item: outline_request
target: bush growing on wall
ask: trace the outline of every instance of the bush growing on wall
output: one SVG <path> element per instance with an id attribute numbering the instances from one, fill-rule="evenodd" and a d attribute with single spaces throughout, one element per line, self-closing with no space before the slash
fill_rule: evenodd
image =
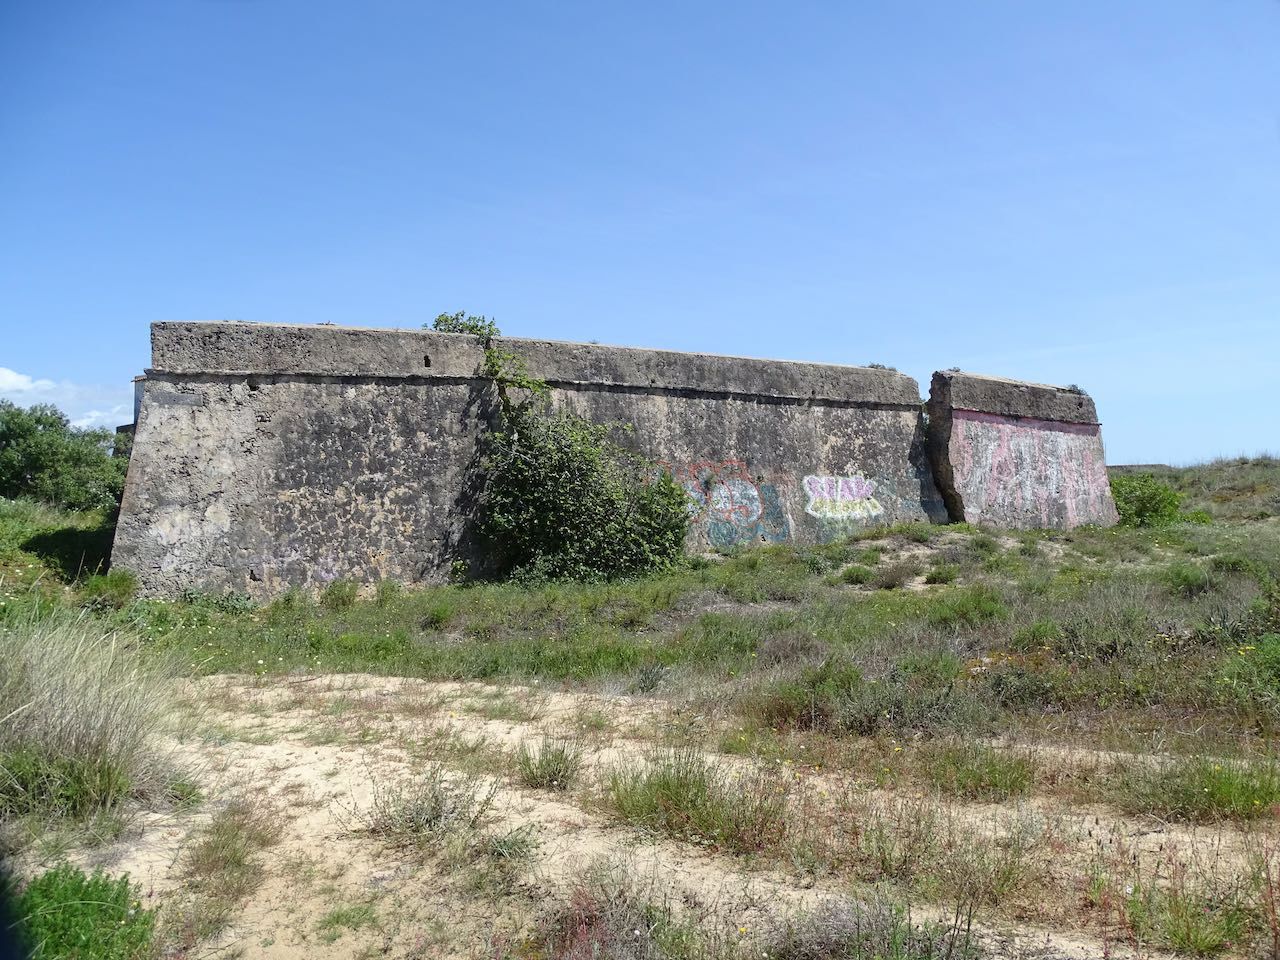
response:
<path id="1" fill-rule="evenodd" d="M 479 495 L 478 527 L 494 550 L 496 565 L 501 572 L 536 579 L 600 580 L 639 574 L 671 566 L 681 557 L 689 518 L 687 493 L 667 474 L 615 441 L 612 427 L 549 408 L 547 385 L 529 376 L 520 358 L 497 347 L 493 341 L 499 332 L 492 320 L 460 314 L 442 314 L 432 326 L 442 332 L 470 333 L 478 337 L 486 350 L 482 373 L 494 382 L 501 404 L 501 423 L 488 439 L 482 463 L 483 485 Z"/>
<path id="2" fill-rule="evenodd" d="M 30 497 L 68 509 L 116 509 L 123 487 L 127 459 L 110 455 L 114 437 L 109 431 L 81 429 L 71 426 L 67 417 L 52 405 L 39 405 L 24 409 L 0 399 L 0 495 L 7 498 Z"/>
<path id="3" fill-rule="evenodd" d="M 1179 508 L 1182 499 L 1180 494 L 1150 474 L 1116 474 L 1111 477 L 1111 488 L 1122 525 L 1140 527 L 1167 526 L 1180 520 Z"/>
<path id="4" fill-rule="evenodd" d="M 502 551 L 502 566 L 520 575 L 554 579 L 594 580 L 637 574 L 668 567 L 681 557 L 688 521 L 687 494 L 666 472 L 660 472 L 610 439 L 610 428 L 575 416 L 526 407 L 513 410 L 492 438 L 484 463 L 486 482 L 480 499 L 482 532 Z"/>

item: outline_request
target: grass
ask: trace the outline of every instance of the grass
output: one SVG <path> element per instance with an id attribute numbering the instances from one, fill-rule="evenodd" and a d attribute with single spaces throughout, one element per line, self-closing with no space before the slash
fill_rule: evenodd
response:
<path id="1" fill-rule="evenodd" d="M 526 743 L 521 743 L 516 752 L 516 769 L 520 782 L 535 789 L 568 790 L 576 780 L 582 765 L 582 751 L 576 744 L 565 740 L 544 737 L 537 746 L 531 747 Z"/>
<path id="2" fill-rule="evenodd" d="M 152 956 L 156 921 L 155 911 L 141 907 L 139 889 L 125 876 L 111 878 L 100 870 L 90 874 L 64 863 L 37 876 L 19 890 L 12 904 L 17 936 L 32 960 L 59 960 L 64 957 L 82 960 L 146 960 Z"/>
<path id="3" fill-rule="evenodd" d="M 87 615 L 59 608 L 38 619 L 30 615 L 0 625 L 0 660 L 6 667 L 0 674 L 0 815 L 83 819 L 119 807 L 131 797 L 163 798 L 182 779 L 160 741 L 173 709 L 169 670 L 163 658 L 141 657 L 136 639 L 126 632 L 114 629 Z"/>
<path id="4" fill-rule="evenodd" d="M 1219 520 L 1246 520 L 1259 519 L 1280 514 L 1280 458 L 1265 456 L 1225 458 L 1194 466 L 1177 468 L 1158 465 L 1138 467 L 1138 472 L 1150 473 L 1183 495 L 1182 509 L 1190 511 L 1202 510 Z M 1118 472 L 1128 468 L 1112 468 Z"/>
<path id="5" fill-rule="evenodd" d="M 837 901 L 788 921 L 775 922 L 771 931 L 763 938 L 760 954 L 773 960 L 975 960 L 980 954 L 966 918 L 958 918 L 950 925 L 913 923 L 908 912 L 879 896 L 867 902 Z"/>
<path id="6" fill-rule="evenodd" d="M 1271 758 L 1256 760 L 1196 756 L 1175 759 L 1163 764 L 1132 763 L 1114 767 L 1108 780 L 1108 798 L 1124 812 L 1150 815 L 1165 819 L 1198 822 L 1213 822 L 1227 820 L 1251 820 L 1274 817 L 1280 807 L 1280 766 Z"/>
<path id="7" fill-rule="evenodd" d="M 356 931 L 369 927 L 377 927 L 379 923 L 376 911 L 370 903 L 338 906 L 325 913 L 316 924 L 316 930 L 322 941 L 328 944 L 334 943 L 348 931 Z"/>
<path id="8" fill-rule="evenodd" d="M 551 960 L 585 960 L 598 957 L 616 960 L 746 960 L 763 957 L 773 960 L 978 960 L 982 955 L 963 920 L 949 926 L 914 923 L 908 912 L 879 895 L 864 903 L 841 900 L 789 917 L 774 913 L 766 915 L 760 927 L 751 929 L 691 910 L 689 905 L 676 902 L 669 893 L 644 885 L 621 868 L 595 868 L 573 887 L 567 901 L 545 915 L 518 955 L 542 956 Z"/>
<path id="9" fill-rule="evenodd" d="M 375 783 L 372 800 L 367 808 L 350 812 L 355 829 L 394 845 L 425 847 L 436 845 L 453 834 L 475 831 L 490 811 L 497 789 L 496 783 L 485 785 L 484 779 L 476 775 L 455 776 L 441 763 L 433 763 L 411 780 L 390 786 Z"/>
<path id="10" fill-rule="evenodd" d="M 898 561 L 883 566 L 875 571 L 869 581 L 870 585 L 877 589 L 890 590 L 902 588 L 922 573 L 922 569 L 918 563 L 911 561 Z"/>
<path id="11" fill-rule="evenodd" d="M 487 837 L 481 844 L 481 852 L 490 859 L 508 865 L 516 865 L 525 863 L 533 858 L 540 845 L 532 825 L 524 825 L 502 834 Z"/>
<path id="12" fill-rule="evenodd" d="M 956 564 L 943 562 L 932 567 L 925 573 L 925 584 L 932 585 L 949 584 L 954 582 L 960 575 L 960 567 Z"/>
<path id="13" fill-rule="evenodd" d="M 171 950 L 182 953 L 222 931 L 240 903 L 256 891 L 265 877 L 265 867 L 261 854 L 280 840 L 284 825 L 280 812 L 261 798 L 245 794 L 234 798 L 214 814 L 182 856 L 181 871 L 185 895 L 164 913 L 164 941 Z"/>
<path id="14" fill-rule="evenodd" d="M 618 765 L 608 773 L 605 789 L 606 803 L 617 818 L 648 830 L 741 854 L 758 852 L 778 846 L 786 831 L 788 785 L 784 779 L 757 772 L 734 777 L 693 749 L 677 748 L 653 753 L 643 765 Z"/>
<path id="15" fill-rule="evenodd" d="M 921 760 L 921 769 L 926 779 L 944 793 L 969 799 L 999 802 L 1026 795 L 1035 781 L 1036 764 L 1031 755 L 1016 754 L 975 741 L 961 741 L 925 747 Z"/>

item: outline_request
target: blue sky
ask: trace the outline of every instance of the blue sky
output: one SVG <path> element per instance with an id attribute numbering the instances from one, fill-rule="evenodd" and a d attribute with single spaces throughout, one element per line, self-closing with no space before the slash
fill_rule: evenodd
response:
<path id="1" fill-rule="evenodd" d="M 148 364 L 147 323 L 161 319 L 225 319 L 416 327 L 446 309 L 492 314 L 509 334 L 844 363 L 888 362 L 921 380 L 942 366 L 1087 387 L 1098 402 L 1111 462 L 1176 462 L 1280 448 L 1274 393 L 1280 374 L 1280 3 L 1269 0 L 1010 2 L 457 3 L 297 0 L 19 0 L 0 7 L 0 394 L 22 403 L 54 400 L 81 422 L 127 421 L 130 378 Z"/>

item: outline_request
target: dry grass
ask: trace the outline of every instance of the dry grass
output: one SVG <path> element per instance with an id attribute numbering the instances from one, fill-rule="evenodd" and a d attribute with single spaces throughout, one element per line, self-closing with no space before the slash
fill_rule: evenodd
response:
<path id="1" fill-rule="evenodd" d="M 158 796 L 180 784 L 170 752 L 161 746 L 161 737 L 173 714 L 171 674 L 161 659 L 140 656 L 136 639 L 93 618 L 63 610 L 0 628 L 0 814 L 49 816 L 83 816 L 118 806 L 129 796 Z"/>
<path id="2" fill-rule="evenodd" d="M 258 889 L 266 875 L 261 853 L 278 842 L 284 829 L 284 820 L 279 810 L 249 792 L 234 798 L 218 811 L 185 852 L 181 865 L 184 895 L 162 914 L 162 936 L 170 951 L 183 956 L 198 944 L 216 935 L 227 925 L 240 903 Z"/>
<path id="3" fill-rule="evenodd" d="M 454 834 L 476 830 L 490 811 L 497 791 L 497 784 L 475 775 L 457 775 L 440 763 L 433 763 L 411 780 L 389 785 L 374 782 L 373 797 L 368 807 L 349 811 L 354 829 L 394 845 L 409 846 L 432 846 Z"/>

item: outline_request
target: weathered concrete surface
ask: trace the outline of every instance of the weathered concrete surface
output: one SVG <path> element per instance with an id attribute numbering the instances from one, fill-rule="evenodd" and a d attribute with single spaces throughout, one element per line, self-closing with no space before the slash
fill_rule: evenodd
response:
<path id="1" fill-rule="evenodd" d="M 415 583 L 439 580 L 456 557 L 470 549 L 468 523 L 479 439 L 494 415 L 492 387 L 476 375 L 483 353 L 473 337 L 420 331 L 216 322 L 153 324 L 153 365 L 147 374 L 112 562 L 137 574 L 144 592 L 163 595 L 188 588 L 241 591 L 263 597 L 290 585 L 317 586 L 337 578 Z M 500 345 L 526 359 L 530 373 L 550 383 L 554 404 L 593 419 L 631 424 L 637 451 L 666 465 L 691 494 L 691 546 L 706 548 L 765 542 L 817 542 L 880 523 L 947 517 L 928 468 L 916 381 L 894 371 L 504 338 Z"/>
<path id="2" fill-rule="evenodd" d="M 1081 391 L 953 371 L 934 373 L 928 405 L 928 447 L 935 478 L 952 520 L 1006 527 L 1067 529 L 1088 524 L 1109 526 L 1119 521 L 1109 485 L 1099 424 L 1093 401 Z"/>

